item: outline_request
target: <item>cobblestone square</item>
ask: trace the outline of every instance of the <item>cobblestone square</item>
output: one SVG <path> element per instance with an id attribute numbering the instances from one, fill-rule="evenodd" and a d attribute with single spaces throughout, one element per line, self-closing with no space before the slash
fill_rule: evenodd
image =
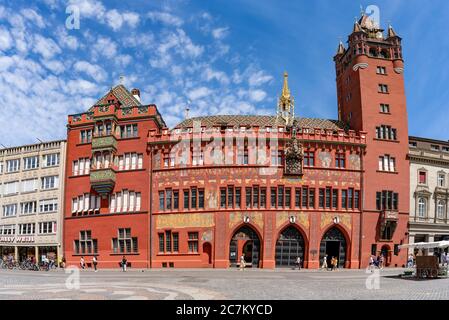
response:
<path id="1" fill-rule="evenodd" d="M 323 300 L 343 299 L 348 300 L 417 300 L 449 299 L 449 279 L 445 278 L 429 280 L 402 279 L 396 276 L 402 273 L 404 269 L 392 269 L 382 270 L 378 273 L 368 273 L 364 270 L 346 270 L 332 271 L 280 269 L 272 270 L 250 269 L 242 271 L 234 269 L 221 270 L 215 269 L 169 269 L 165 270 L 130 270 L 125 273 L 115 270 L 101 270 L 96 273 L 90 270 L 82 270 L 79 277 L 79 287 L 76 286 L 76 275 L 67 274 L 62 270 L 46 272 L 38 272 L 14 270 L 0 270 L 0 299 L 13 300 L 25 299 L 30 300 L 72 300 L 188 300 L 192 299 L 213 300 L 218 299 L 247 300 L 251 299 L 274 300 L 308 300 L 312 299 Z"/>

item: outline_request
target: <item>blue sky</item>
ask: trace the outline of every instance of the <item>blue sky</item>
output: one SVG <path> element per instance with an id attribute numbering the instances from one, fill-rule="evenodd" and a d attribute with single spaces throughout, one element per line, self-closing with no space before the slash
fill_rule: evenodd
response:
<path id="1" fill-rule="evenodd" d="M 402 1 L 302 1 L 218 0 L 214 1 L 172 0 L 160 1 L 70 0 L 10 1 L 0 0 L 0 144 L 10 146 L 37 142 L 37 138 L 44 140 L 65 138 L 67 115 L 85 111 L 112 86 L 118 84 L 120 75 L 125 75 L 124 84 L 130 89 L 135 87 L 141 90 L 143 104 L 156 103 L 168 125 L 172 126 L 183 119 L 185 106 L 190 102 L 191 116 L 209 114 L 274 114 L 278 95 L 282 85 L 282 72 L 288 70 L 290 87 L 296 101 L 296 114 L 300 116 L 337 119 L 335 76 L 333 58 L 340 36 L 345 42 L 356 17 L 360 15 L 360 6 L 377 5 L 380 9 L 381 24 L 385 27 L 390 22 L 402 38 L 406 66 L 405 75 L 410 134 L 445 140 L 449 139 L 449 70 L 448 3 L 444 0 L 426 2 L 414 0 Z M 66 29 L 66 7 L 75 4 L 80 10 L 80 29 Z"/>

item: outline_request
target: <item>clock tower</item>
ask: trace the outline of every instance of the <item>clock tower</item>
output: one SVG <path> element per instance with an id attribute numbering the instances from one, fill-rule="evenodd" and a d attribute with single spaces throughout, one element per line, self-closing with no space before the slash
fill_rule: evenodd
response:
<path id="1" fill-rule="evenodd" d="M 339 120 L 346 122 L 350 129 L 367 132 L 366 152 L 363 157 L 362 181 L 363 201 L 360 235 L 361 249 L 360 248 L 361 267 L 365 266 L 371 254 L 383 254 L 390 266 L 402 266 L 406 259 L 406 252 L 399 251 L 398 246 L 407 242 L 407 228 L 409 209 L 409 163 L 407 159 L 408 145 L 408 126 L 403 72 L 404 68 L 401 39 L 390 25 L 386 31 L 364 13 L 359 20 L 355 22 L 352 33 L 348 36 L 347 47 L 340 41 L 334 60 L 335 61 Z"/>

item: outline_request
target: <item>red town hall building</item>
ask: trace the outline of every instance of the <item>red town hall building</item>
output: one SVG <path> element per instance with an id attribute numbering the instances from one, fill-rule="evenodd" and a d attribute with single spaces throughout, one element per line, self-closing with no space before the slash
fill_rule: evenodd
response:
<path id="1" fill-rule="evenodd" d="M 407 242 L 407 226 L 409 210 L 409 178 L 407 117 L 403 75 L 401 40 L 390 26 L 385 33 L 366 16 L 361 16 L 348 40 L 348 49 L 341 42 L 334 58 L 337 76 L 338 120 L 295 118 L 293 97 L 290 92 L 286 73 L 276 116 L 240 115 L 222 115 L 188 118 L 170 130 L 165 124 L 155 105 L 141 105 L 139 92 L 136 88 L 130 92 L 122 85 L 115 87 L 85 113 L 69 116 L 68 127 L 64 230 L 65 256 L 68 263 L 78 263 L 82 255 L 88 263 L 94 254 L 98 257 L 100 267 L 117 267 L 124 254 L 132 267 L 205 267 L 226 268 L 238 265 L 242 254 L 248 266 L 263 268 L 291 266 L 299 255 L 307 268 L 318 268 L 325 256 L 338 258 L 339 267 L 360 268 L 367 266 L 370 254 L 385 255 L 387 266 L 401 266 L 405 263 L 407 252 L 397 247 Z"/>

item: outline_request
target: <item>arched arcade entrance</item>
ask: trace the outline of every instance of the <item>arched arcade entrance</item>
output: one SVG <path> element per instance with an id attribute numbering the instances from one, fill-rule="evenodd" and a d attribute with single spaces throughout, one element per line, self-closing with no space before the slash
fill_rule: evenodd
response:
<path id="1" fill-rule="evenodd" d="M 240 258 L 242 254 L 244 255 L 247 267 L 259 267 L 261 248 L 261 241 L 257 233 L 252 227 L 246 225 L 239 228 L 234 234 L 231 239 L 230 244 L 230 254 L 229 258 L 231 266 L 237 266 L 240 262 Z"/>
<path id="2" fill-rule="evenodd" d="M 303 237 L 299 230 L 293 226 L 287 226 L 280 234 L 278 239 L 276 243 L 275 255 L 276 267 L 294 267 L 298 256 L 301 258 L 302 265 L 304 262 L 305 242 Z"/>
<path id="3" fill-rule="evenodd" d="M 341 230 L 340 231 L 337 227 L 333 227 L 326 232 L 323 237 L 320 244 L 320 264 L 322 264 L 323 259 L 326 253 L 328 266 L 330 266 L 330 262 L 333 257 L 337 257 L 338 261 L 338 268 L 344 268 L 347 254 L 347 242 L 345 237 Z"/>

